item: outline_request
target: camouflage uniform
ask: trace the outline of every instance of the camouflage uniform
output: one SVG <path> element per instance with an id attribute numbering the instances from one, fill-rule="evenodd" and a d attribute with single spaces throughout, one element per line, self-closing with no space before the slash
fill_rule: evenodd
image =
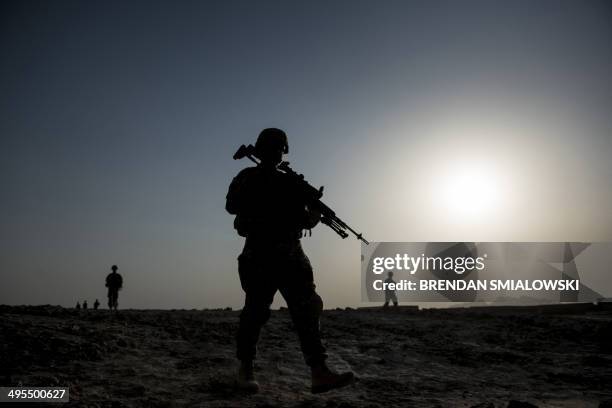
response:
<path id="1" fill-rule="evenodd" d="M 297 330 L 306 363 L 312 366 L 323 362 L 327 357 L 320 338 L 319 319 L 323 306 L 322 300 L 316 292 L 311 264 L 303 251 L 299 240 L 309 214 L 304 199 L 297 185 L 285 174 L 273 168 L 264 168 L 259 166 L 245 169 L 234 178 L 228 192 L 226 209 L 232 214 L 237 214 L 235 225 L 241 235 L 247 237 L 244 248 L 238 259 L 240 282 L 246 295 L 245 303 L 240 316 L 240 324 L 237 336 L 237 358 L 243 361 L 254 360 L 260 330 L 270 316 L 270 306 L 277 290 L 281 292 L 287 303 L 291 317 Z"/>

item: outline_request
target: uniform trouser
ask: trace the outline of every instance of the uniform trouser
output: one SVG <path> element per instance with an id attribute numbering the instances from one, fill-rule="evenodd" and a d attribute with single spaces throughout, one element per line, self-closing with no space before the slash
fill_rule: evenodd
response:
<path id="1" fill-rule="evenodd" d="M 397 299 L 396 292 L 391 290 L 386 290 L 385 293 L 385 304 L 388 304 L 390 300 L 391 301 L 395 304 L 397 304 L 398 300 Z"/>
<path id="2" fill-rule="evenodd" d="M 114 289 L 110 288 L 108 290 L 108 304 L 109 308 L 116 308 L 118 305 L 118 289 Z"/>
<path id="3" fill-rule="evenodd" d="M 312 268 L 298 241 L 288 249 L 273 251 L 261 249 L 245 249 L 238 258 L 240 281 L 246 296 L 244 306 L 240 315 L 240 322 L 237 337 L 237 358 L 243 361 L 253 360 L 256 355 L 256 348 L 261 328 L 270 316 L 270 307 L 277 289 L 285 299 L 298 336 L 306 364 L 312 366 L 322 363 L 327 357 L 320 338 L 319 321 L 323 306 L 322 300 L 315 291 Z"/>

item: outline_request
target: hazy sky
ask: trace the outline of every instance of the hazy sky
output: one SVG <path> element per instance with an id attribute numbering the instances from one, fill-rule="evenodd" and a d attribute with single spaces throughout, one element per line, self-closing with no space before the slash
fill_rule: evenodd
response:
<path id="1" fill-rule="evenodd" d="M 163 308 L 240 307 L 242 298 L 235 262 L 242 245 L 223 206 L 229 181 L 247 162 L 234 162 L 230 156 L 241 143 L 253 143 L 260 129 L 275 125 L 289 134 L 291 164 L 316 185 L 326 185 L 325 202 L 372 241 L 612 241 L 612 8 L 607 1 L 533 1 L 164 1 L 1 2 L 0 7 L 0 210 L 0 304 L 75 304 L 77 300 L 98 298 L 105 305 L 104 279 L 112 264 L 118 264 L 126 285 L 120 296 L 120 307 Z M 303 242 L 314 268 L 317 285 L 327 308 L 360 303 L 359 243 L 353 239 L 342 240 L 324 226 Z"/>

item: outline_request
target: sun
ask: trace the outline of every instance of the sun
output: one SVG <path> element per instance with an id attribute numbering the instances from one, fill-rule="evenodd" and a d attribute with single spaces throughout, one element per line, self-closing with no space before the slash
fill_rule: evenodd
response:
<path id="1" fill-rule="evenodd" d="M 438 172 L 432 181 L 433 201 L 439 210 L 454 218 L 468 217 L 472 219 L 476 217 L 491 215 L 499 211 L 504 204 L 504 180 L 494 165 L 485 162 L 471 161 L 450 163 Z"/>

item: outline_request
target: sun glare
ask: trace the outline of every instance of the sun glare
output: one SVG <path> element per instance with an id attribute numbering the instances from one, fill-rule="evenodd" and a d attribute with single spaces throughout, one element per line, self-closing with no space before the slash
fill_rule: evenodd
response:
<path id="1" fill-rule="evenodd" d="M 437 180 L 433 180 L 434 202 L 438 204 L 440 210 L 452 217 L 467 217 L 471 220 L 475 217 L 489 215 L 499 210 L 503 203 L 502 195 L 503 191 L 503 181 L 494 167 L 485 163 L 456 163 L 449 166 L 438 174 Z"/>

